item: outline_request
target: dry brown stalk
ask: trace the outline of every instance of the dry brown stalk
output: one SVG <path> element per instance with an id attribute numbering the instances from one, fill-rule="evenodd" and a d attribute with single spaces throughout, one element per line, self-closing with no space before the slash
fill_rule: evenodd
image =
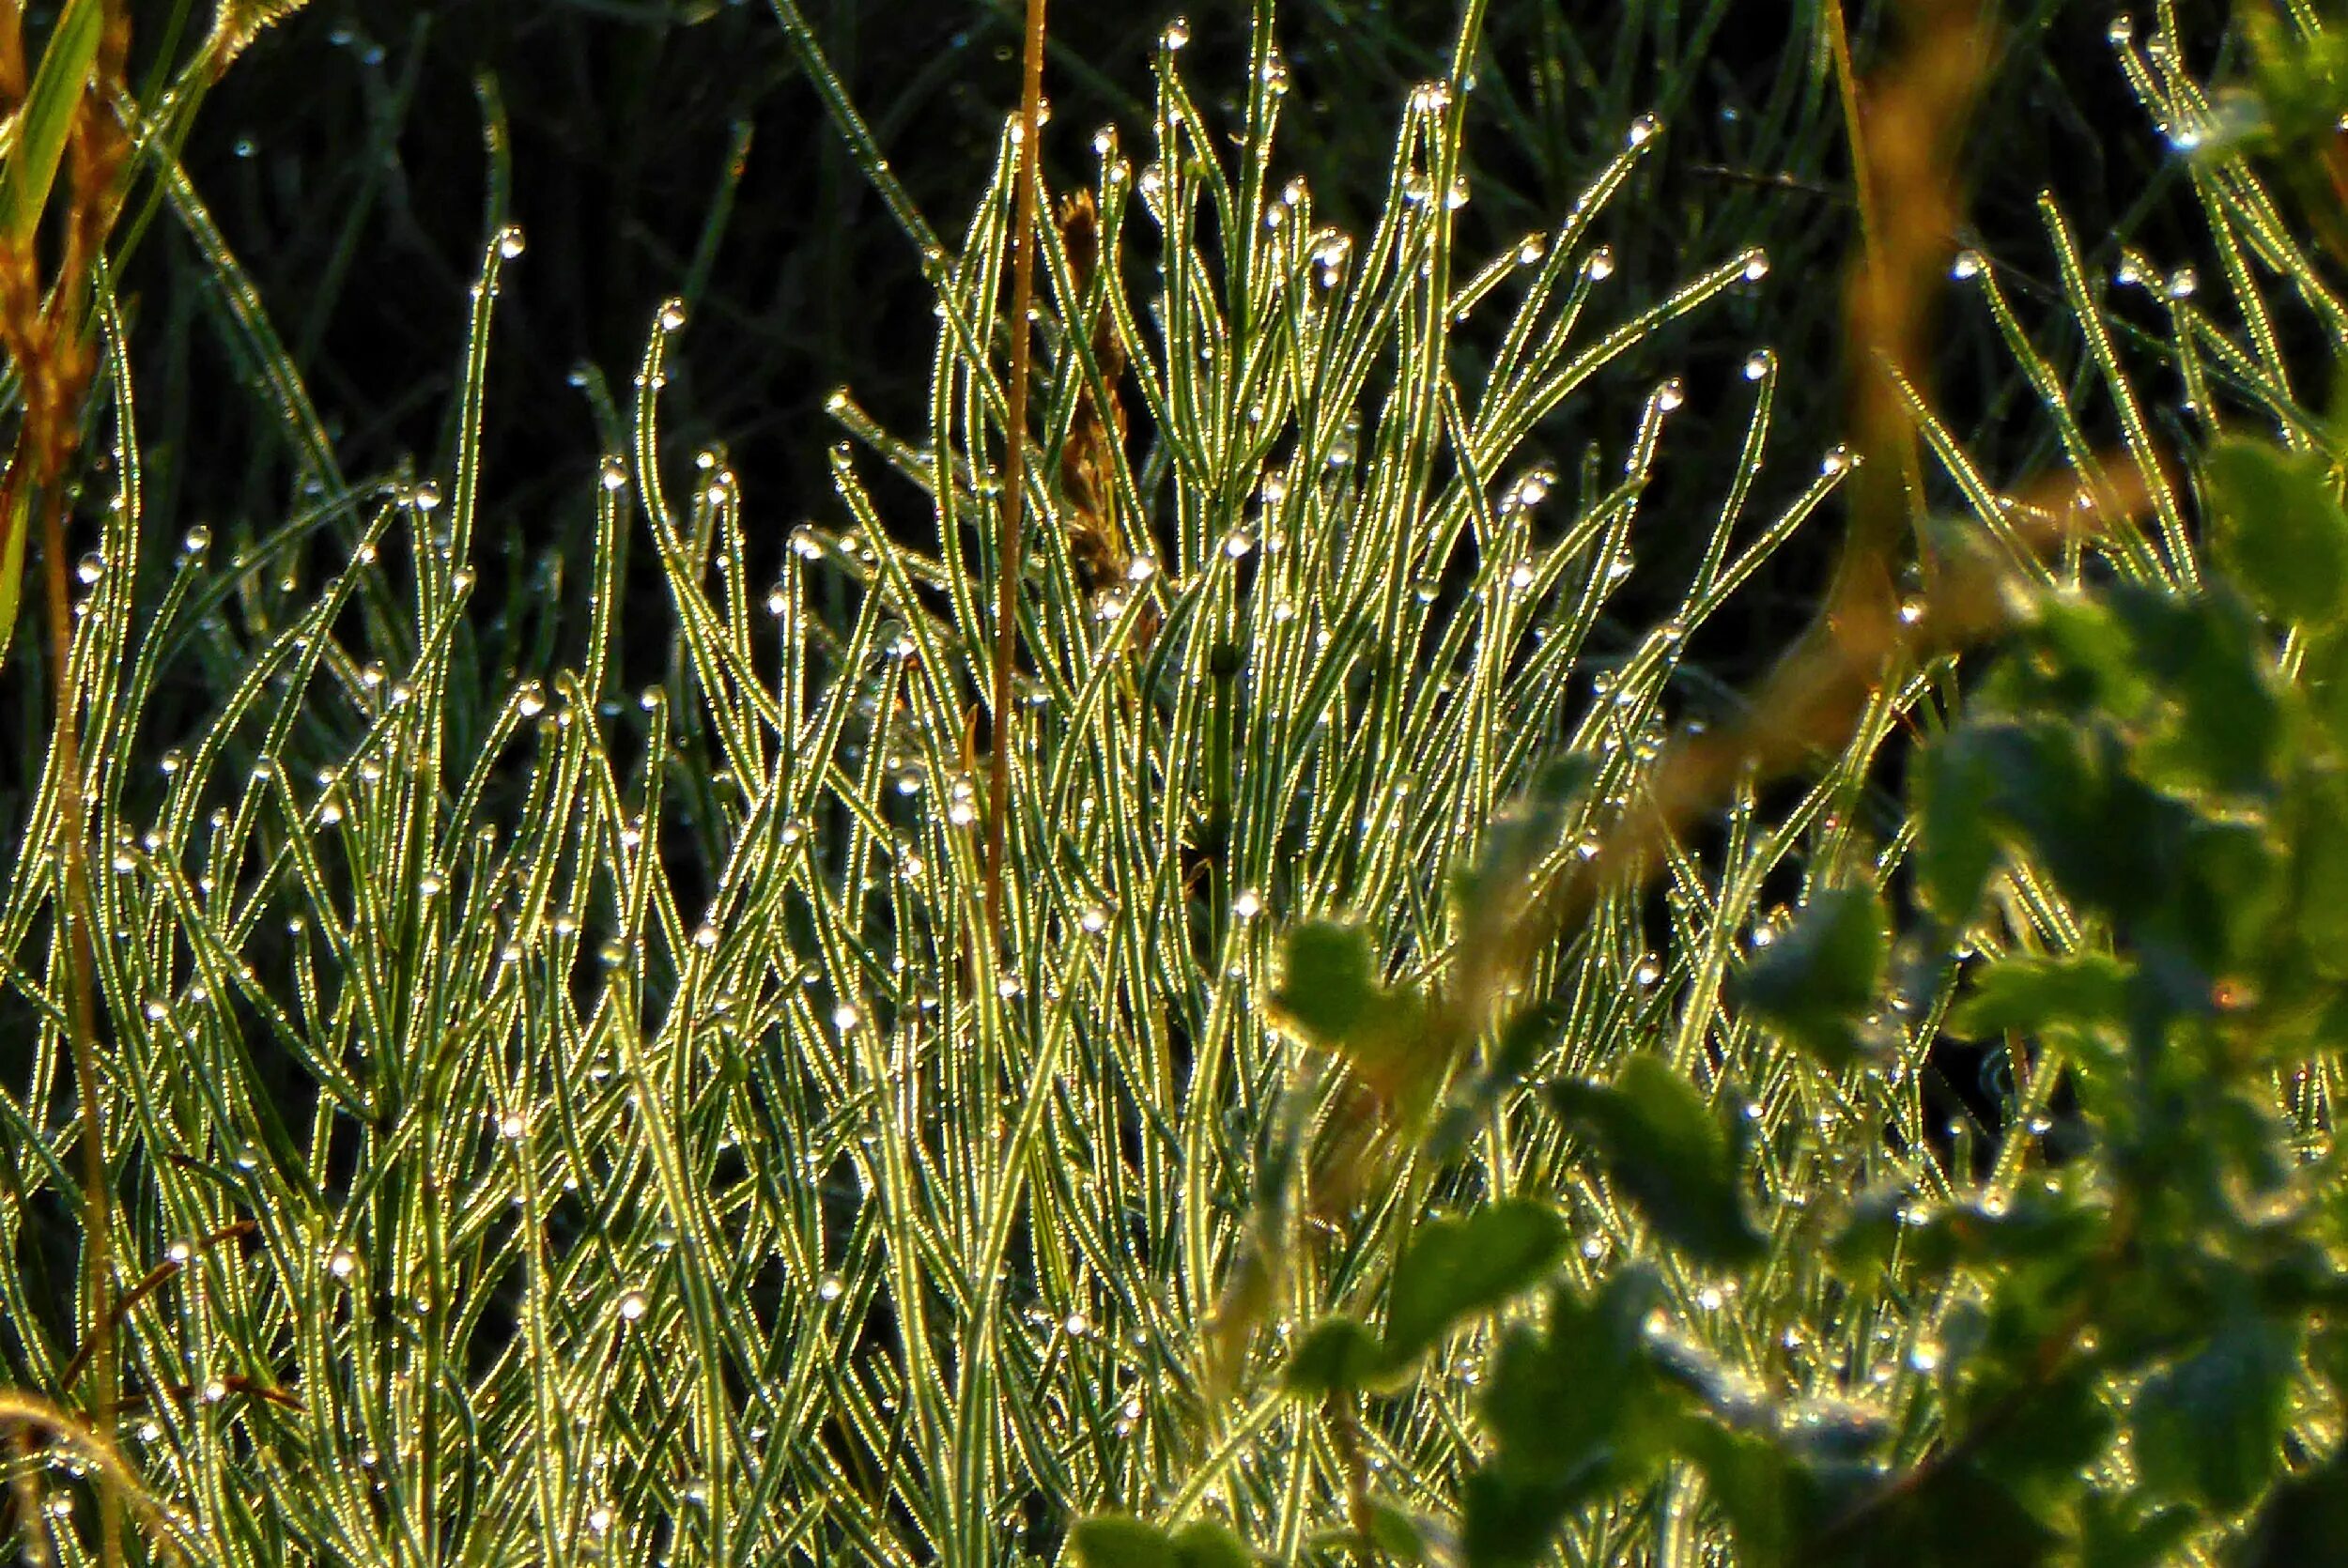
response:
<path id="1" fill-rule="evenodd" d="M 1007 833 L 1013 703 L 1012 677 L 1017 643 L 1017 596 L 1022 568 L 1022 540 L 1027 405 L 1032 359 L 1035 242 L 1038 215 L 1038 170 L 1046 0 L 1027 0 L 1019 148 L 1014 206 L 1012 306 L 1011 315 L 1011 361 L 994 668 L 990 779 L 987 805 L 984 893 L 989 938 L 999 946 L 1002 933 L 1002 882 Z"/>
<path id="2" fill-rule="evenodd" d="M 86 1440 L 110 1452 L 120 1400 L 112 1292 L 112 1210 L 97 1019 L 77 693 L 70 667 L 72 619 L 65 564 L 66 476 L 79 451 L 83 418 L 98 360 L 87 319 L 93 282 L 119 207 L 131 140 L 111 106 L 125 85 L 131 22 L 120 0 L 104 7 L 90 88 L 81 93 L 68 136 L 60 252 L 53 287 L 43 287 L 38 233 L 0 249 L 0 343 L 22 372 L 24 412 L 0 496 L 0 529 L 28 509 L 39 515 L 54 704 L 52 766 L 60 794 L 59 855 L 64 884 L 56 933 L 64 947 L 69 1028 L 80 1111 L 85 1240 L 81 1308 L 93 1384 Z M 122 1560 L 123 1501 L 120 1465 L 99 1465 L 100 1561 L 110 1566 Z M 21 106 L 26 89 L 20 8 L 11 5 L 0 28 L 0 89 L 11 109 Z"/>

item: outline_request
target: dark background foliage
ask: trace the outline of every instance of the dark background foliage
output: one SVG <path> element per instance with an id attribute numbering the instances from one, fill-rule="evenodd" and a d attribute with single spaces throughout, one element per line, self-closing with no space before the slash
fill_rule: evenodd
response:
<path id="1" fill-rule="evenodd" d="M 433 461 L 449 422 L 467 294 L 487 222 L 482 81 L 493 81 L 510 124 L 513 208 L 531 248 L 508 283 L 492 368 L 484 538 L 522 555 L 576 541 L 603 437 L 571 376 L 587 363 L 624 387 L 657 301 L 674 291 L 693 296 L 695 323 L 668 395 L 668 426 L 679 446 L 722 444 L 776 547 L 793 519 L 829 512 L 825 396 L 842 382 L 896 429 L 919 432 L 934 322 L 915 256 L 829 126 L 771 10 L 745 0 L 324 0 L 257 44 L 207 103 L 186 156 L 191 174 L 263 295 L 359 475 Z M 1769 284 L 1607 382 L 1541 439 L 1568 476 L 1592 439 L 1614 449 L 1654 378 L 1685 374 L 1691 402 L 1671 438 L 1694 453 L 1737 441 L 1740 425 L 1705 418 L 1746 351 L 1766 338 L 1788 358 L 1786 447 L 1823 451 L 1839 429 L 1840 274 L 1858 234 L 1841 118 L 1816 0 L 1632 6 L 1592 0 L 1495 0 L 1477 99 L 1467 255 L 1554 224 L 1636 112 L 1658 110 L 1669 134 L 1608 234 L 1629 298 L 1659 294 L 1697 266 L 1760 243 L 1776 263 Z M 2052 271 L 2034 200 L 2055 189 L 2105 278 L 2125 238 L 2171 262 L 2187 261 L 2196 225 L 2170 226 L 2175 170 L 2112 63 L 2106 7 L 2040 0 L 2006 8 L 2000 56 L 1967 155 L 1975 188 L 1970 234 L 2018 295 L 2044 293 Z M 807 0 L 805 10 L 898 173 L 941 234 L 958 233 L 1016 95 L 1015 8 L 999 0 Z M 1453 0 L 1290 0 L 1281 28 L 1295 78 L 1280 161 L 1309 176 L 1321 211 L 1352 227 L 1373 216 L 1403 95 L 1435 69 L 1456 19 Z M 255 449 L 237 399 L 188 394 L 238 371 L 185 304 L 199 271 L 184 239 L 150 247 L 131 282 L 173 325 L 140 345 L 159 365 L 181 524 L 282 516 L 288 454 Z M 1154 40 L 1174 8 L 1064 2 L 1053 9 L 1051 177 L 1062 187 L 1092 177 L 1091 131 L 1114 120 L 1130 149 L 1147 146 Z M 1954 420 L 1991 473 L 2014 478 L 2051 460 L 2008 357 L 1977 314 L 1953 315 L 1943 376 Z M 1716 629 L 1708 661 L 1730 679 L 1746 672 L 1800 619 L 1832 540 L 1821 531 Z M 1211 115 L 1245 81 L 1245 6 L 1193 6 L 1185 74 Z M 1898 7 L 1861 2 L 1848 10 L 1861 71 L 1879 54 Z M 2216 51 L 2224 21 L 2216 0 L 2189 0 Z M 1717 466 L 1679 463 L 1701 496 Z M 1676 590 L 1668 569 L 1653 576 L 1656 601 Z M 1642 555 L 1671 565 L 1668 536 Z"/>

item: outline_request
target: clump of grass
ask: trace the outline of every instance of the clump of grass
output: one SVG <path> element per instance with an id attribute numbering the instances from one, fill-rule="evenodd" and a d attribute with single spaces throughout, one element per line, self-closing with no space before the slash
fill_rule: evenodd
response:
<path id="1" fill-rule="evenodd" d="M 1690 385 L 1653 385 L 1622 447 L 1569 470 L 1529 441 L 1612 365 L 1673 353 L 1682 318 L 1773 284 L 1760 252 L 1706 256 L 1646 308 L 1623 309 L 1603 224 L 1666 125 L 1634 119 L 1561 222 L 1482 254 L 1461 237 L 1481 6 L 1467 6 L 1443 71 L 1408 93 L 1374 223 L 1342 233 L 1278 163 L 1287 72 L 1268 3 L 1256 5 L 1239 111 L 1205 113 L 1180 70 L 1187 31 L 1166 29 L 1144 146 L 1101 131 L 1089 245 L 1036 224 L 1044 355 L 1031 427 L 1000 367 L 1027 322 L 1004 304 L 1017 201 L 1014 139 L 951 247 L 914 210 L 832 77 L 817 80 L 936 285 L 929 430 L 907 439 L 836 395 L 838 528 L 799 526 L 772 583 L 749 580 L 780 503 L 747 494 L 721 450 L 678 451 L 662 436 L 663 386 L 694 332 L 681 299 L 659 308 L 593 500 L 587 623 L 484 705 L 475 630 L 485 386 L 501 289 L 528 286 L 526 241 L 492 195 L 444 469 L 348 486 L 284 348 L 185 180 L 163 179 L 308 465 L 314 496 L 224 561 L 193 531 L 167 552 L 160 603 L 138 593 L 151 456 L 105 280 L 103 534 L 63 669 L 83 712 L 101 1115 L 127 1467 L 162 1510 L 141 1548 L 211 1562 L 492 1560 L 996 1562 L 1051 1557 L 1078 1513 L 1217 1514 L 1288 1558 L 1344 1521 L 1366 1468 L 1434 1512 L 1472 1462 L 1482 1341 L 1443 1346 L 1440 1371 L 1361 1421 L 1282 1399 L 1293 1326 L 1371 1295 L 1424 1216 L 1498 1196 L 1538 1194 L 1572 1220 L 1566 1274 L 1584 1287 L 1655 1243 L 1552 1120 L 1497 1096 L 1446 1163 L 1378 1140 L 1362 1086 L 1269 1026 L 1275 926 L 1336 915 L 1365 929 L 1383 979 L 1424 980 L 1475 933 L 1448 883 L 1556 752 L 1587 757 L 1590 781 L 1523 873 L 1554 879 L 1648 811 L 1668 733 L 1691 714 L 1688 640 L 1853 478 L 1846 451 L 1768 455 L 1783 365 L 1757 347 L 1727 387 L 1744 435 L 1701 515 L 1648 511 Z M 1900 1175 L 1958 1188 L 1915 1084 L 1949 992 L 1923 996 L 1885 1070 L 1816 1073 L 1725 1001 L 1732 958 L 1783 930 L 1806 882 L 1893 877 L 1904 830 L 1870 780 L 1881 747 L 1934 691 L 1922 672 L 1874 690 L 1800 790 L 1734 780 L 1713 840 L 1658 837 L 1505 976 L 1554 1009 L 1541 1068 L 1579 1075 L 1659 1043 L 1707 1101 L 1753 1106 L 1760 1195 L 1775 1208 Z M 32 1044 L 8 1093 L 0 1302 L 16 1381 L 62 1392 L 84 1327 L 57 1321 L 31 1263 L 73 1246 L 68 962 L 57 879 L 17 870 L 0 905 L 8 1019 Z M 1659 1308 L 1735 1367 L 1904 1408 L 1920 1314 L 1892 1292 L 1845 1299 L 1790 1267 L 1768 1290 L 1674 1268 Z M 19 1455 L 19 1540 L 76 1559 L 76 1453 Z M 1609 617 L 1661 530 L 1701 536 L 1668 614 L 1629 630 Z M 1652 1537 L 1655 1497 L 1574 1522 L 1568 1550 L 1611 1561 Z M 990 791 L 974 738 L 1006 640 L 1017 647 L 1001 773 Z M 227 678 L 208 712 L 156 701 L 170 668 L 199 655 Z M 1006 438 L 1030 443 L 1018 515 L 1031 546 L 1006 579 Z M 1923 415 L 1926 444 L 1995 529 L 2013 524 Z M 667 599 L 666 648 L 624 650 L 653 592 Z M 51 781 L 20 853 L 47 844 L 68 786 Z M 874 469 L 909 483 L 928 515 L 895 515 Z M 1292 1170 L 1310 1172 L 1293 1224 L 1268 1228 Z M 998 917 L 981 822 L 1002 810 Z M 2026 881 L 2016 922 L 2062 919 Z M 1479 320 L 1497 347 L 1466 361 L 1459 336 Z"/>
<path id="2" fill-rule="evenodd" d="M 1284 72 L 1265 12 L 1235 167 L 1163 45 L 1154 145 L 1139 168 L 1104 133 L 1099 256 L 1082 290 L 1053 228 L 1041 230 L 1050 304 L 1039 477 L 1087 392 L 1123 399 L 1144 432 L 1110 463 L 1129 580 L 1103 594 L 1081 588 L 1056 485 L 1031 489 L 1000 949 L 971 939 L 984 903 L 968 719 L 990 666 L 1011 159 L 951 254 L 940 246 L 934 430 L 916 445 L 850 423 L 934 500 L 935 553 L 908 548 L 839 454 L 846 530 L 803 528 L 772 586 L 744 580 L 753 513 L 721 455 L 665 450 L 658 399 L 685 312 L 664 307 L 638 375 L 627 443 L 599 474 L 592 624 L 575 663 L 533 671 L 489 713 L 462 704 L 484 366 L 517 232 L 486 245 L 450 470 L 319 504 L 225 562 L 191 536 L 154 612 L 138 612 L 128 569 L 101 569 L 76 621 L 99 873 L 93 881 L 130 1455 L 191 1556 L 223 1561 L 499 1555 L 993 1560 L 1013 1541 L 1045 1550 L 1074 1511 L 1187 1486 L 1303 1530 L 1322 1504 L 1231 1441 L 1286 1419 L 1260 1381 L 1272 1330 L 1239 1367 L 1237 1413 L 1208 1397 L 1202 1330 L 1227 1283 L 1275 1089 L 1294 1062 L 1259 1016 L 1271 922 L 1317 910 L 1373 911 L 1395 963 L 1432 963 L 1449 940 L 1442 872 L 1552 746 L 1580 743 L 1608 759 L 1594 813 L 1621 808 L 1651 763 L 1682 639 L 1844 477 L 1836 457 L 1776 515 L 1747 517 L 1777 366 L 1752 361 L 1749 462 L 1725 479 L 1704 569 L 1674 619 L 1599 665 L 1583 664 L 1606 602 L 1636 570 L 1640 494 L 1684 391 L 1658 387 L 1617 469 L 1564 482 L 1523 436 L 1608 361 L 1767 270 L 1759 255 L 1721 255 L 1650 312 L 1614 313 L 1596 222 L 1661 127 L 1638 123 L 1567 223 L 1488 258 L 1455 255 L 1453 202 L 1475 30 L 1407 104 L 1379 225 L 1343 236 L 1273 171 Z M 1584 997 L 1572 1049 L 1595 1058 L 1704 982 L 1622 903 L 1555 960 L 1554 982 Z M 640 694 L 616 691 L 624 535 L 647 541 L 676 619 L 669 676 Z M 43 1049 L 15 1091 L 11 1237 L 38 1246 L 60 1057 Z M 115 481 L 100 561 L 138 561 L 145 468 L 131 384 L 111 342 Z M 1675 919 L 1736 930 L 1800 825 L 1746 843 L 1733 886 L 1691 870 Z M 215 711 L 190 720 L 150 703 L 161 672 L 194 646 L 240 671 Z M 8 1308 L 25 1384 L 52 1389 L 74 1349 L 15 1275 Z M 1379 1441 L 1414 1473 L 1442 1474 L 1463 1388 Z M 14 877 L 0 925 L 9 953 L 53 940 L 54 886 Z M 1446 344 L 1470 309 L 1508 324 L 1491 374 L 1462 386 Z M 1503 1187 L 1563 1163 L 1499 1130 L 1475 1180 Z M 301 566 L 320 573 L 312 602 L 264 622 L 241 589 Z M 19 961 L 11 984 L 54 1041 L 58 971 Z M 1297 1277 L 1298 1292 L 1341 1289 L 1361 1259 L 1329 1258 Z M 1133 367 L 1120 389 L 1101 385 L 1097 331 Z"/>

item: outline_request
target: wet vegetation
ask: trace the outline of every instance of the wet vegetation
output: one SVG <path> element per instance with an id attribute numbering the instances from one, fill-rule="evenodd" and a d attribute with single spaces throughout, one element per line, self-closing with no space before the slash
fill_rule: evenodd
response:
<path id="1" fill-rule="evenodd" d="M 10 741 L 0 760 L 0 1530 L 26 1561 L 247 1563 L 2294 1564 L 2348 1560 L 2348 1201 L 2333 1134 L 2348 968 L 2348 533 L 2333 366 L 2348 329 L 2343 45 L 2310 8 L 1800 3 L 1767 20 L 1728 0 L 1263 0 L 1176 15 L 1008 4 L 65 4 L 2 25 L 0 651 Z"/>

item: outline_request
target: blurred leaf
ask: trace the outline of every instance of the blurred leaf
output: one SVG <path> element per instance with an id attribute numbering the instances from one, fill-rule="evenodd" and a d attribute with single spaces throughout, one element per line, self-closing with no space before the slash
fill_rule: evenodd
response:
<path id="1" fill-rule="evenodd" d="M 1289 1392 L 1313 1398 L 1335 1391 L 1367 1388 L 1381 1377 L 1388 1365 L 1376 1335 L 1366 1326 L 1352 1317 L 1337 1315 L 1315 1323 L 1301 1339 L 1286 1371 L 1283 1386 Z"/>
<path id="2" fill-rule="evenodd" d="M 1222 1526 L 1197 1521 L 1175 1532 L 1123 1515 L 1099 1515 L 1077 1522 L 1070 1537 L 1077 1561 L 1087 1568 L 1247 1568 L 1255 1560 L 1240 1541 Z"/>
<path id="3" fill-rule="evenodd" d="M 1920 830 L 1914 863 L 1919 902 L 1954 930 L 1971 922 L 2000 853 L 1989 811 L 1995 782 L 1990 755 L 1977 741 L 1978 730 L 1966 725 L 1942 735 L 1927 746 L 1913 762 L 1912 809 Z"/>
<path id="4" fill-rule="evenodd" d="M 2348 1453 L 2340 1453 L 2322 1467 L 2286 1481 L 2271 1496 L 2241 1547 L 2225 1560 L 2235 1568 L 2302 1568 L 2306 1565 L 2348 1562 Z"/>
<path id="5" fill-rule="evenodd" d="M 2289 924 L 2318 974 L 2334 980 L 2348 978 L 2348 780 L 2329 773 L 2303 775 L 2292 802 L 2295 812 L 2288 866 L 2296 889 Z"/>
<path id="6" fill-rule="evenodd" d="M 1428 1522 L 1384 1499 L 1372 1499 L 1369 1508 L 1369 1541 L 1375 1548 L 1403 1562 L 1416 1563 L 1428 1560 Z"/>
<path id="7" fill-rule="evenodd" d="M 1270 998 L 1273 1021 L 1316 1048 L 1344 1056 L 1361 1077 L 1411 1119 L 1425 1108 L 1447 1063 L 1434 1054 L 1425 1035 L 1425 1002 L 1414 989 L 1386 987 L 1378 980 L 1369 933 L 1356 926 L 1317 920 L 1297 926 L 1286 933 L 1281 982 Z"/>
<path id="8" fill-rule="evenodd" d="M 0 173 L 0 240 L 20 254 L 32 243 L 52 191 L 60 159 L 97 54 L 104 21 L 101 0 L 68 0 L 48 39 L 18 120 L 16 144 Z"/>
<path id="9" fill-rule="evenodd" d="M 1495 1568 L 1541 1560 L 1565 1513 L 1606 1490 L 1645 1478 L 1669 1452 L 1680 1404 L 1641 1354 L 1645 1324 L 1661 1292 L 1654 1272 L 1635 1265 L 1617 1273 L 1591 1299 L 1562 1289 L 1553 1293 L 1545 1333 L 1519 1327 L 1506 1333 L 1492 1359 L 1481 1412 L 1496 1445 L 1489 1462 L 1470 1475 L 1463 1488 L 1462 1546 L 1470 1568 Z"/>
<path id="10" fill-rule="evenodd" d="M 2289 1338 L 2263 1317 L 2244 1312 L 2221 1326 L 2201 1351 L 2155 1374 L 2137 1391 L 2130 1411 L 2136 1458 L 2147 1484 L 2158 1491 L 2205 1502 L 2221 1514 L 2236 1514 L 2257 1498 L 2279 1465 L 2279 1450 L 2288 1410 L 2286 1394 L 2298 1360 Z"/>
<path id="11" fill-rule="evenodd" d="M 2199 1528 L 2200 1521 L 2193 1511 L 2179 1506 L 2144 1508 L 2140 1499 L 2090 1490 L 2081 1496 L 2077 1512 L 2078 1568 L 2154 1568 L 2172 1560 L 2174 1554 Z"/>
<path id="12" fill-rule="evenodd" d="M 1799 1542 L 1815 1529 L 1815 1489 L 1802 1468 L 1784 1449 L 1765 1437 L 1705 1423 L 1691 1423 L 1681 1446 L 1703 1473 L 1707 1491 L 1726 1517 L 1735 1540 L 1735 1560 L 1740 1568 L 1788 1568 L 1798 1561 Z"/>
<path id="13" fill-rule="evenodd" d="M 2133 665 L 2155 680 L 2169 701 L 2138 763 L 2148 778 L 2166 787 L 2238 793 L 2266 788 L 2283 730 L 2283 710 L 2268 670 L 2263 634 L 2246 605 L 2222 587 L 2188 597 L 2131 585 L 2110 592 L 2115 617 L 2127 628 Z"/>
<path id="14" fill-rule="evenodd" d="M 2107 955 L 2089 953 L 2059 958 L 2008 958 L 1987 966 L 1974 976 L 1969 994 L 1949 1013 L 1948 1031 L 1963 1038 L 1987 1038 L 2011 1031 L 2034 1036 L 2056 1034 L 2063 1045 L 2085 1044 L 2098 1028 L 2118 1029 L 2124 1022 L 2131 967 Z"/>
<path id="15" fill-rule="evenodd" d="M 1454 900 L 1472 922 L 1504 919 L 1522 901 L 1525 871 L 1544 858 L 1563 834 L 1567 811 L 1596 773 L 1595 761 L 1580 753 L 1569 753 L 1546 763 L 1528 791 L 1492 820 L 1472 863 L 1454 876 Z"/>
<path id="16" fill-rule="evenodd" d="M 2231 122 L 2240 127 L 2231 138 L 2222 138 L 2211 156 L 2221 156 L 2232 142 L 2248 139 L 2304 158 L 2334 139 L 2342 113 L 2348 111 L 2348 43 L 2332 31 L 2287 34 L 2278 16 L 2260 8 L 2248 7 L 2239 12 L 2251 44 L 2256 95 L 2248 106 L 2229 105 Z"/>
<path id="17" fill-rule="evenodd" d="M 2203 459 L 2203 480 L 2214 516 L 2213 537 L 2218 561 L 2271 618 L 2318 630 L 2337 624 L 2348 611 L 2348 522 L 2321 455 L 2289 453 L 2267 443 L 2236 438 L 2220 440 Z"/>
<path id="18" fill-rule="evenodd" d="M 1831 1068 L 1845 1067 L 1857 1055 L 1861 1043 L 1853 1022 L 1877 997 L 1890 947 L 1883 911 L 1874 893 L 1864 888 L 1845 887 L 1815 893 L 1789 929 L 1754 952 L 1737 976 L 1734 992 L 1742 1006 Z"/>
<path id="19" fill-rule="evenodd" d="M 1744 1211 L 1737 1176 L 1739 1150 L 1698 1092 L 1655 1055 L 1640 1054 L 1628 1060 L 1613 1084 L 1561 1082 L 1549 1085 L 1550 1099 L 1563 1116 L 1591 1141 L 1615 1189 L 1635 1205 L 1660 1236 L 1707 1266 L 1736 1266 L 1760 1257 L 1765 1244 Z"/>
<path id="20" fill-rule="evenodd" d="M 1551 1205 L 1530 1200 L 1504 1200 L 1460 1219 L 1440 1220 L 1421 1225 L 1393 1270 L 1384 1345 L 1388 1357 L 1397 1362 L 1414 1358 L 1467 1315 L 1494 1306 L 1543 1278 L 1562 1254 L 1570 1239 L 1565 1221 Z"/>
<path id="21" fill-rule="evenodd" d="M 2348 751 L 2348 629 L 2336 628 L 2329 633 L 2306 638 L 2298 683 L 2318 722 L 2322 725 L 2335 752 Z"/>
<path id="22" fill-rule="evenodd" d="M 1311 922 L 1286 933 L 1282 981 L 1272 996 L 1277 1022 L 1321 1049 L 1342 1053 L 1348 1041 L 1359 1035 L 1379 1006 L 1381 989 L 1374 975 L 1370 938 L 1361 928 L 1328 922 Z"/>
<path id="23" fill-rule="evenodd" d="M 2047 597 L 2035 606 L 2035 618 L 2024 637 L 2030 656 L 2016 667 L 2019 677 L 2029 682 L 2033 708 L 2049 706 L 2074 714 L 2099 713 L 2124 719 L 2139 713 L 2151 700 L 2152 687 L 2132 639 L 2110 597 L 2091 598 Z"/>
<path id="24" fill-rule="evenodd" d="M 1972 1421 L 2000 1398 L 2020 1397 L 2022 1414 L 1984 1430 L 1970 1467 L 2001 1498 L 2004 1512 L 2034 1518 L 2059 1510 L 2080 1491 L 2085 1468 L 2107 1452 L 2114 1437 L 2114 1422 L 2100 1369 L 2078 1358 L 2049 1376 L 2032 1380 L 2033 1360 L 2049 1342 L 2047 1333 L 2035 1334 L 2025 1345 L 1994 1336 L 1990 1345 L 1974 1362 L 1975 1370 L 1988 1373 L 1971 1384 L 1963 1420 Z M 2038 1268 L 2040 1283 L 2059 1277 L 2059 1269 Z M 2045 1292 L 2039 1298 L 2051 1304 L 2058 1299 Z"/>

